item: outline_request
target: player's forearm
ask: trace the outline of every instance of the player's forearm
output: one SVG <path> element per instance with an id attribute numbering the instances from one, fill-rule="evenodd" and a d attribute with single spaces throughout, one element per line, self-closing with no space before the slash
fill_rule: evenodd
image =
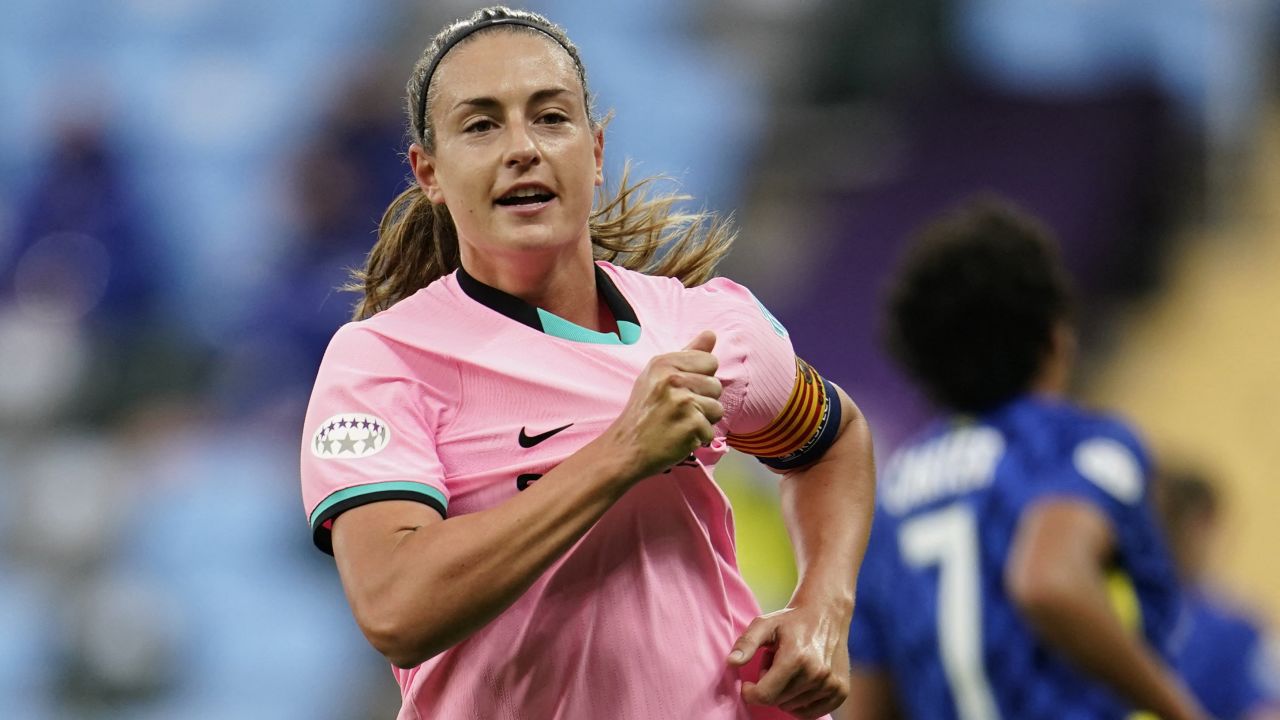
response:
<path id="1" fill-rule="evenodd" d="M 1110 687 L 1136 707 L 1154 712 L 1167 720 L 1191 720 L 1203 717 L 1198 707 L 1172 672 L 1143 642 L 1124 627 L 1110 605 L 1102 574 L 1096 572 L 1072 577 L 1062 574 L 1059 579 L 1042 581 L 1038 587 L 1014 587 L 1012 593 L 1022 613 L 1042 640 L 1082 670 Z"/>
<path id="2" fill-rule="evenodd" d="M 871 435 L 865 419 L 843 391 L 838 392 L 842 406 L 842 425 L 837 439 L 821 458 L 809 466 L 787 473 L 781 481 L 781 502 L 783 515 L 794 550 L 799 578 L 793 602 L 816 601 L 846 603 L 852 608 L 857 575 L 866 548 L 874 506 L 875 485 Z"/>
<path id="3" fill-rule="evenodd" d="M 404 535 L 391 551 L 394 556 L 386 565 L 380 592 L 369 594 L 378 598 L 379 609 L 368 612 L 383 619 L 376 645 L 396 666 L 413 667 L 470 636 L 511 605 L 607 511 L 635 480 L 626 465 L 616 462 L 604 440 L 597 440 L 565 460 L 520 494 L 493 508 L 449 519 Z"/>

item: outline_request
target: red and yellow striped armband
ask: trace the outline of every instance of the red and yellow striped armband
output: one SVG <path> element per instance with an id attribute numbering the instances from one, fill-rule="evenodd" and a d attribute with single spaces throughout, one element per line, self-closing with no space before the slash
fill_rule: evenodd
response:
<path id="1" fill-rule="evenodd" d="M 834 386 L 800 358 L 796 358 L 796 379 L 789 399 L 777 416 L 762 429 L 748 434 L 729 434 L 726 440 L 730 447 L 754 456 L 767 466 L 782 470 L 792 469 L 809 463 L 821 457 L 834 441 L 839 429 L 841 414 L 840 401 Z"/>

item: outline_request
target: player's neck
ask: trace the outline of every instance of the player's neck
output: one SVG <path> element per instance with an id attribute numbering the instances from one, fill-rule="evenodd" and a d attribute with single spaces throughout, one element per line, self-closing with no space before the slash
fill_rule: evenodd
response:
<path id="1" fill-rule="evenodd" d="M 519 253 L 506 257 L 466 257 L 463 262 L 467 272 L 478 281 L 514 296 L 529 304 L 582 327 L 601 332 L 612 332 L 612 316 L 600 301 L 595 282 L 595 267 L 591 254 L 591 246 L 587 244 L 584 253 L 577 247 L 560 252 Z"/>
<path id="2" fill-rule="evenodd" d="M 1049 351 L 1045 354 L 1037 374 L 1029 389 L 1035 394 L 1058 399 L 1065 398 L 1069 392 L 1071 377 L 1076 351 L 1076 341 L 1074 333 L 1070 326 L 1063 321 L 1055 326 L 1051 338 Z"/>
<path id="3" fill-rule="evenodd" d="M 1031 384 L 1029 391 L 1035 395 L 1055 399 L 1064 399 L 1068 394 L 1070 379 L 1069 368 L 1062 363 L 1056 362 L 1046 362 L 1040 369 L 1038 374 Z"/>

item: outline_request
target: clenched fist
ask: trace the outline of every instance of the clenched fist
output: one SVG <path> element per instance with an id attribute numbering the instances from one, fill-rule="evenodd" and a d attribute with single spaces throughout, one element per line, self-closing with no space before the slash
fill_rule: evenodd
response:
<path id="1" fill-rule="evenodd" d="M 711 352 L 717 339 L 712 331 L 702 331 L 683 350 L 654 356 L 635 381 L 627 406 L 603 435 L 623 454 L 631 472 L 629 480 L 634 482 L 669 468 L 715 437 L 713 427 L 725 415 L 720 400 L 722 385 L 715 375 L 719 361 Z"/>

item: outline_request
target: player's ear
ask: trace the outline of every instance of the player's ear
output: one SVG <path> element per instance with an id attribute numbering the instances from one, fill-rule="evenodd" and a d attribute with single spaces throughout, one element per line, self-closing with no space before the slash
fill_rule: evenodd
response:
<path id="1" fill-rule="evenodd" d="M 417 183 L 432 204 L 444 204 L 444 195 L 439 185 L 435 160 L 423 147 L 416 143 L 412 143 L 409 149 L 409 161 Z"/>

